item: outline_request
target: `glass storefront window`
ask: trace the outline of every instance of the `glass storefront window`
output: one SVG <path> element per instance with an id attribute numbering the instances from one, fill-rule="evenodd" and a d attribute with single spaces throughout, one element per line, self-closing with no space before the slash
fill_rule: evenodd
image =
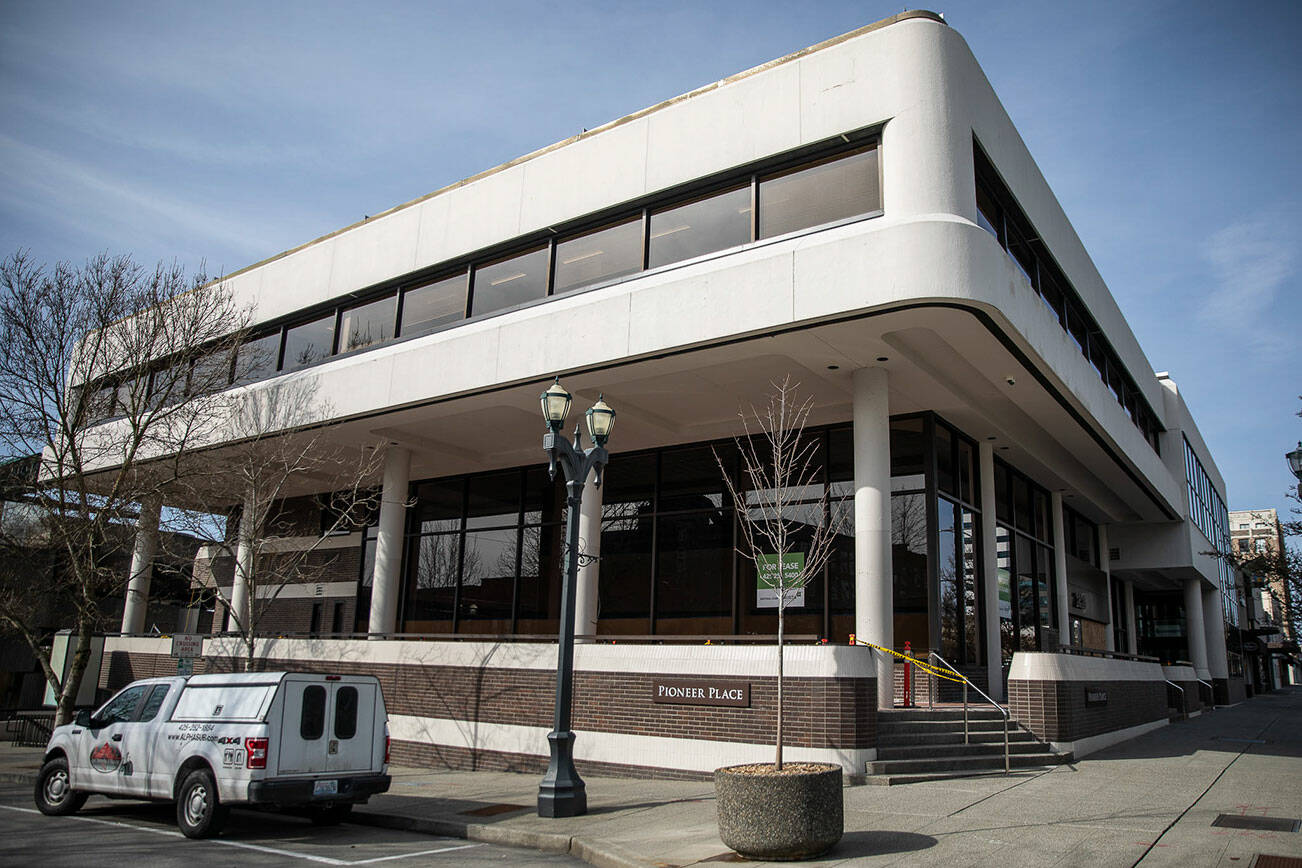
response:
<path id="1" fill-rule="evenodd" d="M 468 529 L 514 525 L 519 522 L 521 487 L 521 477 L 519 471 L 472 477 L 468 480 L 466 523 Z"/>
<path id="2" fill-rule="evenodd" d="M 428 333 L 445 324 L 463 319 L 465 315 L 467 283 L 467 273 L 462 273 L 426 285 L 406 290 L 403 294 L 400 335 L 406 337 Z"/>
<path id="3" fill-rule="evenodd" d="M 548 247 L 542 246 L 504 259 L 478 266 L 474 270 L 472 289 L 471 314 L 475 316 L 511 307 L 545 297 L 547 293 L 549 257 Z"/>
<path id="4" fill-rule="evenodd" d="M 730 615 L 732 608 L 732 564 L 733 554 L 732 510 L 711 510 L 660 517 L 657 523 L 656 598 L 657 632 L 667 632 L 659 622 L 664 618 L 692 618 Z"/>
<path id="5" fill-rule="evenodd" d="M 525 634 L 555 634 L 558 628 L 561 585 L 560 551 L 563 525 L 544 525 L 537 527 L 524 527 L 522 537 L 517 632 Z M 576 633 L 584 633 L 588 628 L 583 625 L 576 625 Z"/>
<path id="6" fill-rule="evenodd" d="M 553 294 L 558 294 L 589 284 L 629 274 L 641 270 L 643 266 L 643 232 L 641 218 L 634 218 L 588 232 L 557 244 Z"/>
<path id="7" fill-rule="evenodd" d="M 716 453 L 724 462 L 724 466 L 732 467 L 732 456 L 736 448 L 726 443 L 713 447 L 707 446 L 666 450 L 662 455 L 661 478 L 658 510 L 662 512 L 692 509 L 720 508 L 724 506 L 724 483 Z"/>
<path id="8" fill-rule="evenodd" d="M 648 266 L 652 268 L 735 246 L 751 241 L 751 190 L 748 185 L 708 196 L 652 213 L 650 219 Z"/>
<path id="9" fill-rule="evenodd" d="M 876 148 L 857 153 L 838 156 L 759 179 L 759 237 L 766 238 L 809 227 L 879 210 L 881 206 Z"/>
<path id="10" fill-rule="evenodd" d="M 497 621 L 497 628 L 487 631 L 495 633 L 510 632 L 515 581 L 517 569 L 517 529 L 473 531 L 465 534 L 460 586 L 458 619 L 460 632 L 485 632 L 482 625 L 474 624 L 468 629 L 463 622 Z"/>

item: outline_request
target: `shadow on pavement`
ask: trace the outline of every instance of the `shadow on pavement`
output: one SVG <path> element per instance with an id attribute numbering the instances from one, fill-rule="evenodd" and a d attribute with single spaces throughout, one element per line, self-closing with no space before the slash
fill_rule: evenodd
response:
<path id="1" fill-rule="evenodd" d="M 1089 755 L 1088 760 L 1097 761 L 1169 758 L 1187 756 L 1201 750 L 1237 753 L 1244 751 L 1260 756 L 1302 757 L 1302 736 L 1295 727 L 1297 718 L 1302 711 L 1302 688 L 1288 687 L 1256 696 L 1232 707 L 1220 707 L 1194 718 L 1177 721 L 1134 739 Z"/>
<path id="2" fill-rule="evenodd" d="M 825 858 L 841 858 L 912 852 L 922 850 L 935 846 L 938 842 L 936 838 L 926 835 L 909 832 L 879 830 L 851 832 L 844 835 L 842 839 Z"/>

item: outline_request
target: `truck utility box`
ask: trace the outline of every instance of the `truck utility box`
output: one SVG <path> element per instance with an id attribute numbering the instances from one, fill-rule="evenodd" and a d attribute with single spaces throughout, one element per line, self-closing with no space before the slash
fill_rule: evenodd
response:
<path id="1" fill-rule="evenodd" d="M 35 790 L 36 805 L 47 815 L 76 812 L 90 794 L 176 801 L 179 828 L 189 837 L 204 837 L 219 832 L 233 804 L 306 808 L 315 822 L 339 822 L 355 804 L 389 788 L 387 714 L 377 678 L 370 676 L 275 672 L 219 674 L 151 679 L 131 683 L 93 713 L 81 711 L 74 722 L 53 730 Z"/>

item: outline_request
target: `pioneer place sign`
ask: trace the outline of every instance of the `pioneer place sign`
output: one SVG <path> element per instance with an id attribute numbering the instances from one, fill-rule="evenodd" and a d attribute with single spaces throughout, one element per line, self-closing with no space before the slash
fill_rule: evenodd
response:
<path id="1" fill-rule="evenodd" d="M 652 680 L 652 698 L 655 703 L 667 704 L 750 707 L 750 684 L 745 682 L 709 679 L 657 679 Z"/>

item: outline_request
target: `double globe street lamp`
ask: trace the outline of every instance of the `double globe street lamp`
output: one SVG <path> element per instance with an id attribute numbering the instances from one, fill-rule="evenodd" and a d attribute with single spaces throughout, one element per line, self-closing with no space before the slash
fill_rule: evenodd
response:
<path id="1" fill-rule="evenodd" d="M 573 445 L 561 431 L 573 397 L 562 387 L 558 378 L 541 396 L 541 409 L 549 430 L 543 437 L 543 447 L 549 456 L 549 474 L 554 481 L 558 463 L 566 479 L 568 509 L 559 631 L 556 694 L 553 731 L 549 733 L 550 762 L 538 792 L 538 815 L 542 817 L 567 817 L 586 814 L 586 787 L 573 765 L 574 734 L 571 730 L 572 679 L 577 573 L 579 561 L 579 515 L 585 484 L 589 474 L 595 474 L 594 485 L 599 486 L 608 455 L 605 446 L 614 425 L 615 413 L 600 395 L 596 404 L 586 412 L 586 423 L 593 446 L 582 450 L 580 429 L 576 426 Z"/>
<path id="2" fill-rule="evenodd" d="M 1297 449 L 1285 454 L 1291 470 L 1294 475 L 1298 480 L 1297 492 L 1299 497 L 1302 497 L 1302 441 L 1299 441 Z"/>

